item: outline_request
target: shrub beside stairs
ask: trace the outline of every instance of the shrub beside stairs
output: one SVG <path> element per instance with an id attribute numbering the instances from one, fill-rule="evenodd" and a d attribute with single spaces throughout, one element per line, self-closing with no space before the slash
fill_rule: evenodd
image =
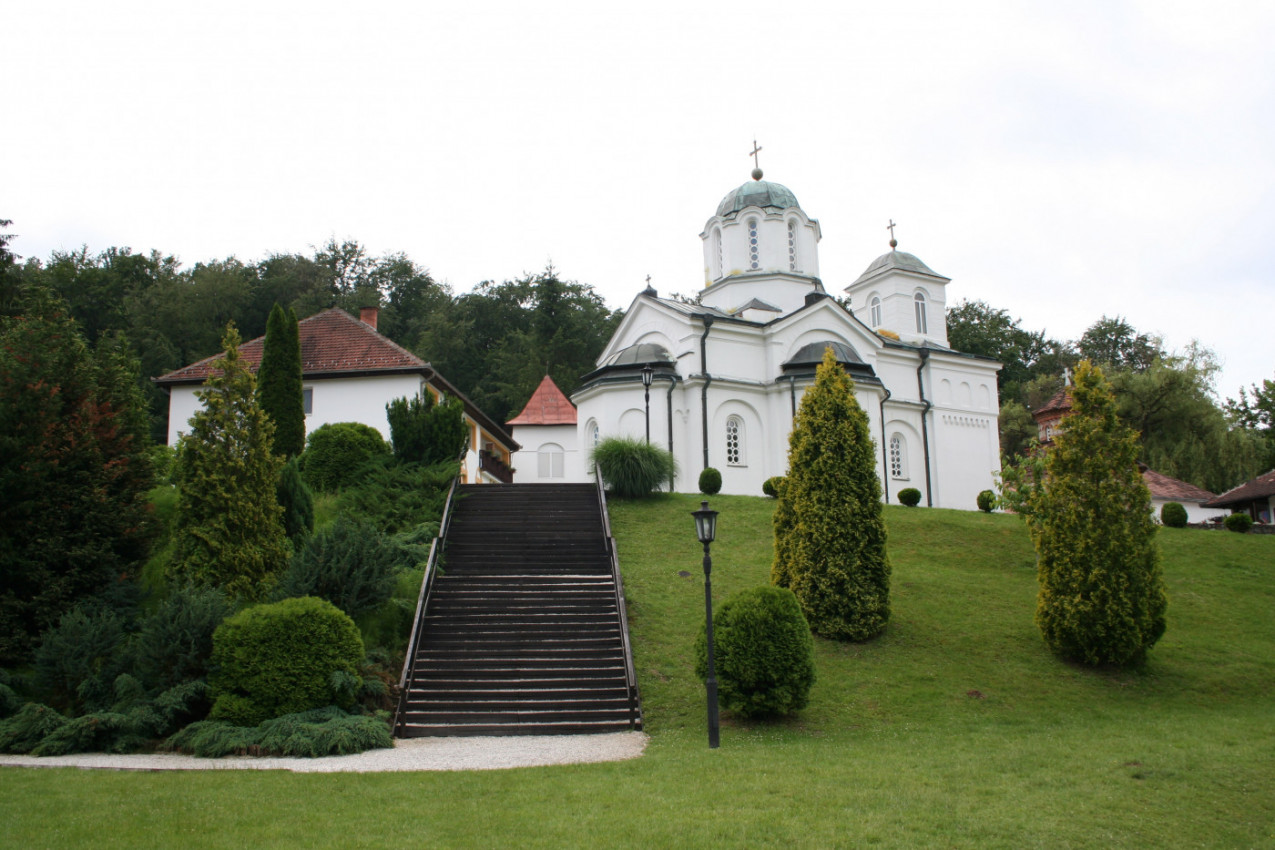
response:
<path id="1" fill-rule="evenodd" d="M 427 581 L 395 728 L 398 737 L 595 733 L 641 729 L 642 719 L 622 603 L 623 593 L 601 492 L 590 484 L 516 484 L 508 485 L 459 485 L 444 525 L 442 568 Z"/>

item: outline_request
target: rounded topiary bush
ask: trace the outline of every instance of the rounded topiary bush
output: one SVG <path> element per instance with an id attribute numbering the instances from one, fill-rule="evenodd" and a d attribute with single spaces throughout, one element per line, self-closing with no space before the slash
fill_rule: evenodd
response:
<path id="1" fill-rule="evenodd" d="M 777 498 L 780 490 L 784 483 L 785 479 L 783 476 L 775 476 L 764 480 L 762 487 L 763 494 L 768 497 Z"/>
<path id="2" fill-rule="evenodd" d="M 636 498 L 648 495 L 668 483 L 675 473 L 675 463 L 672 454 L 664 449 L 639 439 L 614 437 L 603 440 L 595 446 L 590 455 L 590 464 L 598 466 L 608 491 L 622 498 Z"/>
<path id="3" fill-rule="evenodd" d="M 790 589 L 770 586 L 763 586 L 742 591 L 723 602 L 714 615 L 715 665 L 721 704 L 742 717 L 785 715 L 803 708 L 808 704 L 810 690 L 815 680 L 814 649 L 810 629 L 796 597 Z M 696 645 L 696 672 L 702 680 L 707 676 L 707 650 L 705 630 L 702 625 Z"/>
<path id="4" fill-rule="evenodd" d="M 990 488 L 979 492 L 976 498 L 977 507 L 984 512 L 992 512 L 995 506 L 995 494 Z M 919 500 L 919 492 L 918 494 L 918 502 Z"/>
<path id="5" fill-rule="evenodd" d="M 1162 507 L 1160 516 L 1162 524 L 1168 527 L 1178 528 L 1182 528 L 1187 525 L 1188 515 L 1184 506 L 1175 502 L 1167 502 Z"/>
<path id="6" fill-rule="evenodd" d="M 361 423 L 344 422 L 324 424 L 309 435 L 306 448 L 301 457 L 301 469 L 304 479 L 311 487 L 330 492 L 355 482 L 360 468 L 375 457 L 390 454 L 390 447 L 375 428 Z"/>
<path id="7" fill-rule="evenodd" d="M 349 709 L 355 698 L 347 683 L 356 678 L 365 653 L 362 639 L 353 621 L 329 602 L 312 597 L 299 597 L 249 608 L 227 619 L 214 633 L 212 661 L 215 671 L 211 683 L 215 700 L 210 718 L 248 727 L 273 718 L 335 704 Z"/>
<path id="8" fill-rule="evenodd" d="M 1247 533 L 1251 528 L 1253 524 L 1252 518 L 1247 513 L 1234 513 L 1225 517 L 1224 524 L 1227 530 L 1239 533 Z"/>
<path id="9" fill-rule="evenodd" d="M 914 507 L 918 505 L 921 499 L 921 492 L 916 488 L 904 488 L 898 492 L 897 497 L 900 503 L 909 507 Z"/>
<path id="10" fill-rule="evenodd" d="M 720 471 L 711 467 L 707 467 L 700 473 L 698 484 L 700 492 L 705 495 L 715 495 L 721 490 L 722 482 L 722 477 Z"/>

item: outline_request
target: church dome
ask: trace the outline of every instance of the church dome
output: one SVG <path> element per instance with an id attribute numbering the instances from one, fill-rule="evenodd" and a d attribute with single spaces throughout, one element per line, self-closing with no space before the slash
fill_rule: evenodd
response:
<path id="1" fill-rule="evenodd" d="M 875 259 L 857 280 L 863 280 L 894 269 L 922 274 L 947 280 L 932 270 L 922 261 L 912 254 L 895 250 L 891 250 Z"/>
<path id="2" fill-rule="evenodd" d="M 780 209 L 799 208 L 799 204 L 793 193 L 786 187 L 780 184 L 761 180 L 753 180 L 745 183 L 725 196 L 718 206 L 716 215 L 724 218 L 729 217 L 748 206 Z"/>

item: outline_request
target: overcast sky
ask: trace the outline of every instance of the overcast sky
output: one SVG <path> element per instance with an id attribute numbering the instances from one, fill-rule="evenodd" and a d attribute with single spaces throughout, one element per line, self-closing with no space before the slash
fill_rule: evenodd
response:
<path id="1" fill-rule="evenodd" d="M 1224 360 L 1219 395 L 1275 375 L 1271 312 L 1275 273 L 1275 2 L 1045 2 L 567 3 L 299 2 L 0 2 L 0 64 L 5 121 L 0 137 L 0 218 L 12 219 L 17 254 L 46 258 L 55 250 L 120 246 L 177 255 L 183 263 L 307 251 L 331 237 L 357 239 L 375 254 L 401 250 L 459 292 L 555 264 L 563 277 L 591 284 L 615 307 L 627 308 L 649 274 L 660 293 L 697 291 L 704 281 L 699 233 L 724 194 L 748 179 L 755 136 L 766 178 L 788 186 L 822 227 L 821 268 L 826 289 L 838 294 L 887 248 L 887 221 L 895 220 L 900 246 L 949 278 L 948 302 L 984 300 L 1058 339 L 1074 339 L 1102 315 L 1120 315 L 1177 349 L 1198 338 Z"/>

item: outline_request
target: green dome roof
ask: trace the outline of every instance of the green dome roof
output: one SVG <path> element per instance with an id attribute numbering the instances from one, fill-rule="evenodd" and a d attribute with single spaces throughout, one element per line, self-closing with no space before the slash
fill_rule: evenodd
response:
<path id="1" fill-rule="evenodd" d="M 755 180 L 745 183 L 725 196 L 717 208 L 717 216 L 728 217 L 749 206 L 780 209 L 799 208 L 799 204 L 793 193 L 786 187 L 777 183 Z"/>

